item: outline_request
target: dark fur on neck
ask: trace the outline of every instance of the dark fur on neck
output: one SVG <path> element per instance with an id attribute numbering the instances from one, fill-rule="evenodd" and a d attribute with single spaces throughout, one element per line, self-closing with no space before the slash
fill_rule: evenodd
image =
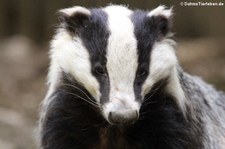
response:
<path id="1" fill-rule="evenodd" d="M 100 109 L 95 107 L 79 98 L 74 96 L 74 94 L 86 99 L 88 98 L 78 89 L 82 89 L 90 97 L 92 96 L 81 86 L 74 80 L 71 80 L 68 75 L 64 75 L 62 85 L 58 87 L 58 88 L 52 96 L 54 98 L 49 107 L 42 127 L 41 138 L 43 149 L 199 149 L 202 145 L 201 137 L 195 135 L 201 135 L 201 132 L 193 128 L 192 121 L 191 119 L 185 119 L 181 112 L 176 105 L 172 96 L 166 93 L 164 90 L 167 83 L 167 79 L 159 81 L 152 90 L 146 97 L 141 107 L 139 120 L 134 124 L 130 126 L 113 126 L 108 124 L 101 114 Z M 71 87 L 71 85 L 77 87 L 75 88 Z"/>

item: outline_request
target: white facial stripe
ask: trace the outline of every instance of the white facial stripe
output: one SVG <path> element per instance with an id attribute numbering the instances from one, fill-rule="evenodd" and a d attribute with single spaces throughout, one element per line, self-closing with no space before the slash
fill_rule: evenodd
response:
<path id="1" fill-rule="evenodd" d="M 110 110 L 115 111 L 113 110 L 134 109 L 139 110 L 137 103 L 135 100 L 134 87 L 133 89 L 135 77 L 138 64 L 137 61 L 138 56 L 137 55 L 137 42 L 135 38 L 134 31 L 134 27 L 131 21 L 130 16 L 132 12 L 128 9 L 124 7 L 120 6 L 110 6 L 103 9 L 108 15 L 108 23 L 110 34 L 108 41 L 107 52 L 107 70 L 109 75 L 110 85 L 109 102 L 106 106 L 105 115 L 107 115 L 107 111 Z"/>
<path id="2" fill-rule="evenodd" d="M 110 100 L 114 100 L 111 98 L 113 98 L 112 94 L 113 94 L 117 91 L 121 92 L 126 93 L 130 95 L 131 101 L 135 99 L 134 94 L 133 85 L 135 77 L 136 70 L 138 65 L 137 62 L 137 44 L 134 33 L 134 28 L 133 24 L 129 18 L 132 12 L 128 9 L 124 7 L 120 6 L 109 6 L 104 9 L 104 10 L 108 15 L 108 24 L 110 32 L 111 33 L 108 41 L 107 54 L 107 68 L 110 80 Z"/>
<path id="3" fill-rule="evenodd" d="M 166 88 L 167 92 L 175 97 L 177 105 L 179 106 L 182 111 L 185 116 L 187 114 L 185 114 L 186 112 L 186 105 L 188 101 L 187 101 L 183 90 L 180 84 L 178 76 L 177 68 L 174 67 L 172 70 L 168 84 Z"/>
<path id="4" fill-rule="evenodd" d="M 83 46 L 81 40 L 77 37 L 76 36 L 74 40 L 65 30 L 61 29 L 52 42 L 52 48 L 51 52 L 52 66 L 50 73 L 50 79 L 52 80 L 49 80 L 51 84 L 60 79 L 59 78 L 58 76 L 61 70 L 58 69 L 61 69 L 67 73 L 69 73 L 90 92 L 93 97 L 98 101 L 100 100 L 99 84 L 95 77 L 92 75 L 91 70 L 91 63 L 90 63 L 88 50 Z M 56 66 L 55 68 L 53 67 Z"/>
<path id="5" fill-rule="evenodd" d="M 176 67 L 177 63 L 177 60 L 173 46 L 175 43 L 175 42 L 169 39 L 168 39 L 163 40 L 163 41 L 155 43 L 152 49 L 150 61 L 150 64 L 149 75 L 143 85 L 142 90 L 142 96 L 146 95 L 151 89 L 155 83 L 156 83 L 160 80 L 166 78 L 170 74 L 173 67 Z"/>
<path id="6" fill-rule="evenodd" d="M 177 72 L 177 67 L 178 63 L 173 46 L 176 45 L 174 41 L 170 39 L 164 39 L 163 41 L 156 43 L 153 47 L 151 54 L 150 69 L 150 73 L 142 87 L 142 96 L 146 95 L 152 88 L 154 84 L 158 82 L 158 81 L 167 77 L 169 77 L 169 81 L 167 86 L 166 89 L 167 93 L 171 94 L 175 98 L 178 105 L 184 112 L 186 111 L 185 107 L 186 99 L 183 91 L 180 85 Z"/>

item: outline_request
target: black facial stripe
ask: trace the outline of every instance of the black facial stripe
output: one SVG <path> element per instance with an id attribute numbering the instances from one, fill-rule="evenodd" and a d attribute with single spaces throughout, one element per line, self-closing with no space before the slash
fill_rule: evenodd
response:
<path id="1" fill-rule="evenodd" d="M 62 71 L 61 82 L 59 86 L 58 85 L 57 90 L 60 90 L 71 96 L 71 95 L 78 101 L 80 101 L 85 104 L 88 104 L 88 106 L 92 106 L 94 105 L 89 103 L 94 103 L 96 102 L 92 95 L 88 92 L 86 88 L 79 83 L 71 74 L 66 73 Z M 85 101 L 83 100 L 84 98 L 85 100 Z"/>
<path id="2" fill-rule="evenodd" d="M 80 28 L 78 31 L 78 35 L 81 39 L 84 45 L 87 49 L 90 55 L 90 59 L 92 68 L 92 73 L 96 78 L 98 81 L 100 85 L 101 99 L 99 101 L 104 102 L 108 101 L 109 97 L 109 79 L 107 75 L 102 75 L 102 76 L 95 73 L 95 68 L 100 66 L 104 68 L 106 67 L 106 63 L 107 61 L 106 56 L 107 50 L 106 52 L 108 41 L 109 35 L 110 33 L 107 27 L 108 17 L 106 13 L 100 9 L 91 9 L 91 16 L 90 16 L 85 28 Z"/>
<path id="3" fill-rule="evenodd" d="M 146 15 L 148 14 L 147 12 L 138 10 L 139 11 L 134 11 L 134 12 L 131 18 L 133 22 L 134 26 L 134 31 L 137 41 L 137 46 L 138 62 L 138 66 L 136 74 L 136 76 L 134 84 L 134 91 L 136 99 L 136 100 L 140 100 L 141 98 L 141 92 L 142 86 L 148 75 L 149 71 L 150 60 L 151 50 L 154 43 L 157 37 L 156 37 L 154 28 L 152 28 L 150 23 L 148 22 L 152 22 L 148 19 L 151 19 Z M 138 77 L 138 72 L 145 70 L 148 72 L 144 77 Z"/>

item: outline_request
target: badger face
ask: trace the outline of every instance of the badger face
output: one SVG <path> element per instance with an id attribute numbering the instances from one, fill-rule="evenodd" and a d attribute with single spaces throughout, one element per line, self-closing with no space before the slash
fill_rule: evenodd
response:
<path id="1" fill-rule="evenodd" d="M 177 61 L 173 49 L 171 40 L 167 39 L 168 33 L 170 32 L 171 10 L 168 10 L 161 6 L 151 11 L 132 11 L 125 7 L 112 5 L 101 9 L 88 9 L 81 7 L 76 7 L 64 9 L 60 11 L 61 26 L 58 30 L 51 44 L 51 65 L 49 75 L 49 82 L 50 84 L 49 95 L 53 92 L 57 85 L 60 84 L 60 77 L 62 72 L 69 74 L 91 94 L 106 120 L 112 124 L 130 124 L 134 122 L 138 119 L 141 106 L 145 99 L 146 94 L 150 92 L 155 83 L 171 76 Z"/>

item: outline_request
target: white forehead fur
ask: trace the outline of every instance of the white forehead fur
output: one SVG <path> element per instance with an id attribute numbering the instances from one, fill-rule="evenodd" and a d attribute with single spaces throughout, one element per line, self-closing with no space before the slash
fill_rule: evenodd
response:
<path id="1" fill-rule="evenodd" d="M 74 7 L 62 9 L 58 11 L 62 13 L 63 13 L 69 16 L 70 16 L 77 12 L 82 13 L 88 15 L 92 14 L 91 13 L 89 10 L 83 7 L 79 6 L 74 6 Z"/>
<path id="2" fill-rule="evenodd" d="M 166 9 L 166 7 L 162 5 L 159 6 L 151 11 L 150 11 L 148 15 L 149 17 L 154 16 L 163 16 L 167 18 L 169 18 L 173 15 L 172 11 L 172 7 L 171 9 Z"/>
<path id="3" fill-rule="evenodd" d="M 119 6 L 109 6 L 103 9 L 108 15 L 108 27 L 111 33 L 108 40 L 107 53 L 107 68 L 109 76 L 110 82 L 110 90 L 109 101 L 114 102 L 115 108 L 117 99 L 123 99 L 125 104 L 130 104 L 129 107 L 137 107 L 132 105 L 136 105 L 134 91 L 133 86 L 136 72 L 138 64 L 137 55 L 137 42 L 134 33 L 134 27 L 132 22 L 130 18 L 132 11 L 125 7 Z"/>
<path id="4" fill-rule="evenodd" d="M 107 53 L 107 67 L 112 87 L 123 88 L 125 88 L 122 90 L 128 90 L 129 87 L 133 89 L 133 82 L 135 77 L 135 73 L 137 68 L 137 42 L 135 38 L 134 31 L 134 27 L 129 17 L 131 15 L 132 11 L 131 11 L 125 7 L 119 6 L 109 6 L 104 9 L 104 10 L 108 15 L 108 24 L 110 32 L 111 33 L 108 40 Z"/>
<path id="5" fill-rule="evenodd" d="M 50 95 L 54 90 L 54 89 L 60 80 L 61 80 L 60 75 L 63 71 L 72 75 L 76 80 L 77 81 L 87 89 L 97 101 L 100 99 L 99 84 L 95 77 L 92 75 L 91 70 L 91 64 L 89 58 L 89 54 L 87 50 L 83 45 L 81 41 L 78 37 L 74 37 L 74 40 L 64 29 L 60 29 L 52 41 L 51 46 L 50 56 L 51 60 L 51 65 L 49 73 L 49 82 L 50 86 L 48 95 Z"/>

